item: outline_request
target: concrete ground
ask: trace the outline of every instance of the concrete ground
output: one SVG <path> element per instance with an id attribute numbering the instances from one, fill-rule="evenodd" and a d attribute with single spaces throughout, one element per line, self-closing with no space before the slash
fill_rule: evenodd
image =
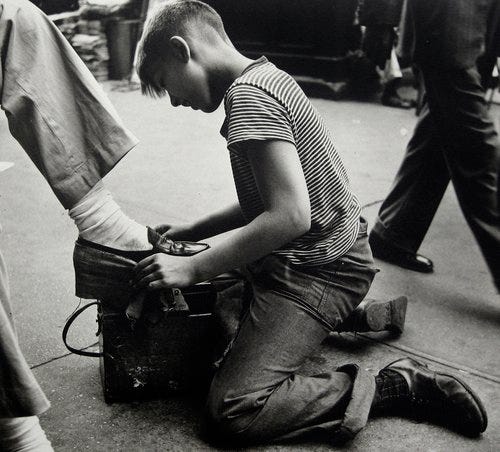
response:
<path id="1" fill-rule="evenodd" d="M 127 451 L 183 451 L 218 450 L 204 441 L 201 431 L 201 402 L 183 397 L 139 403 L 106 405 L 103 400 L 97 360 L 68 354 L 61 340 L 61 333 L 65 320 L 78 304 L 73 291 L 72 249 L 77 234 L 75 228 L 41 176 L 9 134 L 6 119 L 0 118 L 1 160 L 13 162 L 14 167 L 1 174 L 0 217 L 3 227 L 0 244 L 10 268 L 12 296 L 21 346 L 30 365 L 52 403 L 52 408 L 41 417 L 41 422 L 56 450 Z M 408 355 L 422 360 L 437 368 L 463 377 L 483 399 L 489 415 L 489 428 L 479 439 L 468 439 L 435 426 L 396 418 L 373 420 L 345 449 L 359 451 L 500 451 L 500 297 L 495 291 L 485 264 L 459 209 L 454 193 L 449 190 L 420 251 L 434 260 L 436 272 L 429 275 L 417 274 L 379 261 L 380 270 L 368 296 L 375 297 L 394 297 L 405 293 L 409 298 L 406 331 L 397 339 L 381 334 L 331 336 L 311 364 L 332 366 L 354 361 L 374 372 L 392 360 Z M 104 87 L 127 125 L 142 141 L 106 178 L 106 183 L 126 212 L 141 223 L 153 225 L 163 222 L 189 221 L 234 199 L 235 195 L 224 140 L 219 134 L 224 110 L 208 115 L 186 109 L 173 109 L 167 100 L 158 101 L 142 97 L 138 91 L 124 93 L 111 90 L 112 84 L 108 83 Z M 379 204 L 387 193 L 416 120 L 413 112 L 385 107 L 376 102 L 333 101 L 315 98 L 313 102 L 329 127 L 350 174 L 353 187 L 365 207 L 364 214 L 372 224 Z M 95 341 L 95 311 L 82 318 L 71 337 L 72 344 L 82 347 Z M 331 446 L 324 443 L 298 443 L 256 447 L 249 450 L 277 451 L 330 450 Z M 494 105 L 491 112 L 498 120 L 500 109 Z"/>

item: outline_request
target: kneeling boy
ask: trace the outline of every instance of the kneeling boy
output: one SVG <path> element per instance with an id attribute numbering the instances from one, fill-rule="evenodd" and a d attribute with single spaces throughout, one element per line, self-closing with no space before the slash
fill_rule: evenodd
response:
<path id="1" fill-rule="evenodd" d="M 425 366 L 407 357 L 384 368 L 375 378 L 354 364 L 312 375 L 301 374 L 301 366 L 327 336 L 352 313 L 366 295 L 376 271 L 367 239 L 367 224 L 360 216 L 360 204 L 350 188 L 346 172 L 323 121 L 294 80 L 263 57 L 253 62 L 238 52 L 227 37 L 220 17 L 211 7 L 197 0 L 164 2 L 152 15 L 146 25 L 138 55 L 138 71 L 145 93 L 159 96 L 168 94 L 172 104 L 213 113 L 223 101 L 226 115 L 221 131 L 227 141 L 239 203 L 188 225 L 163 227 L 172 239 L 199 240 L 238 228 L 235 232 L 219 244 L 193 257 L 154 255 L 143 260 L 136 267 L 135 286 L 148 288 L 183 287 L 209 279 L 234 268 L 246 266 L 253 289 L 253 300 L 240 325 L 237 336 L 215 375 L 208 397 L 208 417 L 218 436 L 248 442 L 290 438 L 309 433 L 325 433 L 332 438 L 350 439 L 365 425 L 369 414 L 398 410 L 407 415 L 418 405 L 427 407 L 425 413 L 440 412 L 446 425 L 475 436 L 486 429 L 486 414 L 478 398 L 458 379 L 431 371 Z"/>

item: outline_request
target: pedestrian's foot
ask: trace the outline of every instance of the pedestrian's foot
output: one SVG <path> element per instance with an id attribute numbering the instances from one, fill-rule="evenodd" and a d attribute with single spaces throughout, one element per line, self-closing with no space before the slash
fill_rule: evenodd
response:
<path id="1" fill-rule="evenodd" d="M 404 268 L 423 273 L 429 273 L 433 272 L 433 263 L 429 258 L 403 248 L 383 238 L 374 231 L 372 230 L 369 236 L 369 243 L 374 257 L 394 264 Z"/>
<path id="2" fill-rule="evenodd" d="M 384 371 L 395 372 L 404 377 L 408 386 L 409 394 L 406 403 L 398 404 L 398 414 L 403 414 L 409 417 L 431 422 L 447 427 L 464 435 L 474 437 L 485 431 L 487 427 L 487 414 L 479 398 L 468 385 L 454 376 L 433 371 L 424 364 L 410 358 L 402 358 L 390 364 L 380 371 L 379 375 L 383 375 Z"/>

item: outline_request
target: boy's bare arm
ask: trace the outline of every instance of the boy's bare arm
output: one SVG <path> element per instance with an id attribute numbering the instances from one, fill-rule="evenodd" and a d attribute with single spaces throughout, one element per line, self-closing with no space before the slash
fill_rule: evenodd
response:
<path id="1" fill-rule="evenodd" d="M 274 140 L 247 142 L 247 154 L 252 167 L 260 195 L 264 205 L 264 211 L 252 221 L 218 244 L 204 252 L 188 258 L 163 255 L 155 255 L 137 264 L 135 281 L 138 286 L 146 286 L 152 289 L 164 287 L 181 287 L 212 278 L 220 274 L 256 260 L 268 254 L 308 231 L 310 227 L 310 203 L 307 187 L 298 155 L 293 144 L 283 141 Z"/>
<path id="2" fill-rule="evenodd" d="M 164 224 L 154 227 L 160 233 L 167 233 L 168 237 L 175 240 L 179 240 L 200 241 L 238 228 L 244 225 L 245 223 L 239 204 L 236 203 L 191 223 L 176 225 L 168 224 Z"/>

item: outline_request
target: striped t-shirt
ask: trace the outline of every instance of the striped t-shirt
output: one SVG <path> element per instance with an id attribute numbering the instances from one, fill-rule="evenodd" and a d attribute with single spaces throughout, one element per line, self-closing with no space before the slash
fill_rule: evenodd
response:
<path id="1" fill-rule="evenodd" d="M 293 78 L 262 57 L 246 69 L 233 83 L 226 92 L 224 100 L 226 116 L 221 132 L 227 141 L 237 194 L 245 220 L 249 222 L 262 213 L 264 209 L 251 168 L 242 143 L 249 140 L 285 140 L 295 145 L 303 170 L 309 194 L 311 209 L 311 227 L 308 232 L 273 252 L 285 256 L 293 263 L 299 265 L 320 265 L 333 261 L 347 252 L 356 239 L 359 227 L 360 205 L 350 188 L 346 171 L 334 146 L 330 135 L 318 113 Z"/>

